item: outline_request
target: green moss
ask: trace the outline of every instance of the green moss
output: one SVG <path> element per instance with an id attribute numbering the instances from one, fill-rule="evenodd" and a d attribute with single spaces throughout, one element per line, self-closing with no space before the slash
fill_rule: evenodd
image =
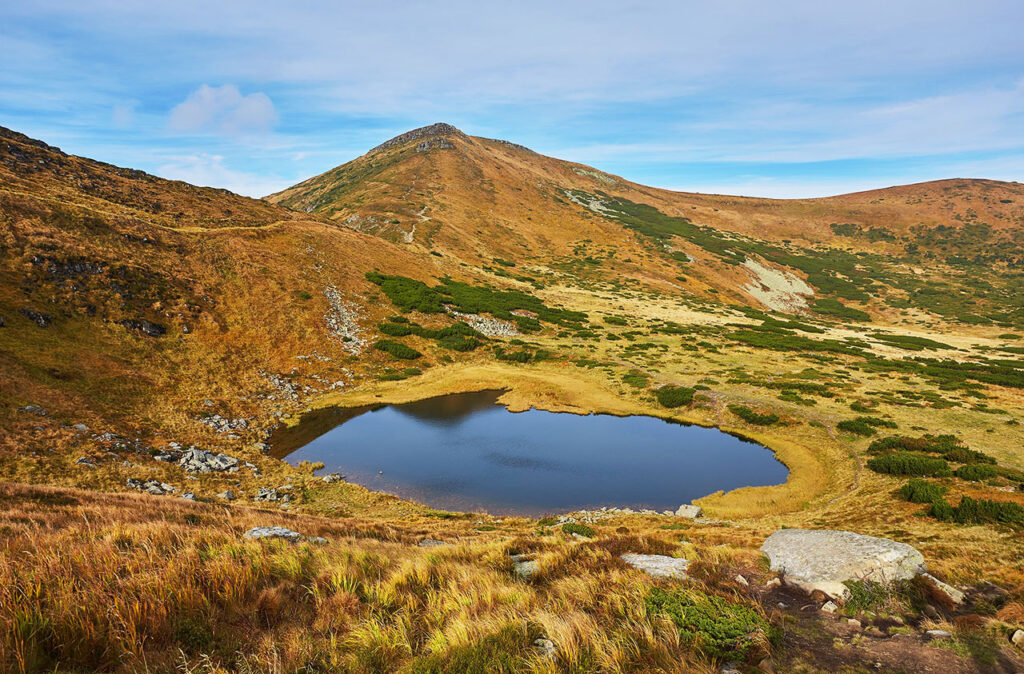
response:
<path id="1" fill-rule="evenodd" d="M 593 529 L 583 524 L 572 522 L 563 524 L 562 528 L 562 532 L 570 535 L 575 534 L 589 538 L 593 537 L 596 535 Z"/>

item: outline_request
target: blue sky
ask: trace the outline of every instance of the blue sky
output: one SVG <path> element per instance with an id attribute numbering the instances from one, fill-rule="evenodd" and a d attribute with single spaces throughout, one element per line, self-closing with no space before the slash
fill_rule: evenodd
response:
<path id="1" fill-rule="evenodd" d="M 1024 6 L 1020 0 L 861 0 L 855 3 L 825 1 L 611 2 L 373 2 L 93 1 L 34 0 L 0 5 L 0 123 L 84 156 L 259 197 L 358 156 L 377 143 L 413 127 L 444 120 L 471 134 L 512 140 L 549 155 L 589 164 L 639 182 L 673 189 L 780 197 L 818 196 L 946 177 L 979 177 L 1024 181 Z"/>

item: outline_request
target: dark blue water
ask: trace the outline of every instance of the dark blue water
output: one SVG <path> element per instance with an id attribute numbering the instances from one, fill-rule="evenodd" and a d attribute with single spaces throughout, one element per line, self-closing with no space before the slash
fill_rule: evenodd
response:
<path id="1" fill-rule="evenodd" d="M 402 405 L 324 410 L 307 415 L 298 426 L 284 430 L 271 439 L 275 454 L 291 463 L 306 461 L 325 463 L 324 472 L 342 472 L 348 480 L 378 491 L 385 491 L 440 509 L 530 515 L 608 506 L 669 510 L 718 490 L 783 483 L 788 471 L 767 448 L 713 429 L 675 424 L 651 417 L 583 416 L 534 410 L 515 414 L 495 403 L 501 391 L 449 395 Z"/>

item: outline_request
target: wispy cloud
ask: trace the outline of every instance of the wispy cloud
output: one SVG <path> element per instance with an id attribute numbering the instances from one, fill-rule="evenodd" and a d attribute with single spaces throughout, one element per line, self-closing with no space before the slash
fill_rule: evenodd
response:
<path id="1" fill-rule="evenodd" d="M 220 155 L 223 166 L 267 169 L 274 178 L 315 174 L 405 129 L 434 121 L 450 121 L 471 133 L 508 138 L 551 154 L 599 164 L 600 168 L 669 185 L 693 178 L 680 164 L 700 164 L 716 175 L 733 169 L 727 184 L 746 185 L 747 176 L 776 180 L 782 164 L 836 162 L 860 160 L 858 176 L 842 172 L 822 177 L 852 184 L 875 179 L 893 158 L 906 158 L 906 175 L 923 175 L 964 153 L 1024 154 L 1024 108 L 1020 78 L 1024 68 L 1024 4 L 1002 0 L 863 0 L 855 4 L 797 0 L 696 3 L 525 0 L 513 5 L 481 5 L 469 1 L 341 3 L 319 0 L 287 5 L 263 1 L 179 2 L 37 0 L 0 7 L 0 50 L 8 57 L 0 74 L 0 121 L 110 160 L 117 147 L 132 144 L 152 171 L 173 140 L 177 154 Z"/>

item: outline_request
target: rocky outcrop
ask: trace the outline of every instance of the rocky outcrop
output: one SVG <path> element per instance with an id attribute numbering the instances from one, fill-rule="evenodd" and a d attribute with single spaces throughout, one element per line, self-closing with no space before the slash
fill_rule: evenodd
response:
<path id="1" fill-rule="evenodd" d="M 662 555 L 651 555 L 631 553 L 627 553 L 620 556 L 622 560 L 632 567 L 642 571 L 653 577 L 660 578 L 667 578 L 686 579 L 689 560 L 680 558 L 675 558 Z"/>
<path id="2" fill-rule="evenodd" d="M 844 583 L 848 581 L 870 581 L 885 583 L 912 578 L 926 569 L 922 554 L 909 545 L 895 541 L 844 531 L 822 530 L 784 529 L 772 533 L 762 546 L 761 551 L 768 557 L 771 569 L 782 574 L 785 583 L 801 588 L 809 593 L 817 590 L 837 599 L 845 598 L 849 591 Z"/>
<path id="3" fill-rule="evenodd" d="M 434 136 L 438 136 L 462 133 L 455 127 L 446 123 L 436 123 L 430 125 L 411 130 L 395 137 L 371 149 L 370 153 L 375 152 L 406 143 L 415 140 Z"/>

